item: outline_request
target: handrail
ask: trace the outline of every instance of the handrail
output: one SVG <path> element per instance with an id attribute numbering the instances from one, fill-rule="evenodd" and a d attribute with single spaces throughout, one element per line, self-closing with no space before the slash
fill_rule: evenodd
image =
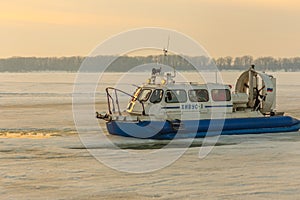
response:
<path id="1" fill-rule="evenodd" d="M 145 115 L 145 109 L 143 101 L 141 101 L 137 99 L 132 95 L 126 92 L 116 88 L 110 87 L 108 87 L 104 90 L 106 90 L 107 96 L 108 109 L 110 114 L 112 114 L 114 111 L 115 113 L 115 107 L 116 109 L 115 103 L 117 104 L 118 111 L 119 115 L 123 115 L 122 114 L 120 110 L 119 102 L 117 92 L 120 92 L 126 95 L 130 96 L 130 97 L 135 99 L 138 100 L 139 103 L 141 103 L 143 111 L 142 110 L 142 115 Z M 114 102 L 114 100 L 110 93 L 109 94 L 109 90 L 114 90 L 116 99 L 115 100 Z M 111 111 L 111 107 L 110 102 L 112 103 L 113 111 L 113 112 Z M 111 98 L 111 101 L 110 100 Z"/>
<path id="2" fill-rule="evenodd" d="M 111 110 L 110 101 L 111 98 L 112 102 L 113 108 L 112 108 L 114 113 L 115 110 L 114 101 L 112 97 L 109 93 L 110 92 L 106 91 L 107 95 L 108 109 L 110 114 L 112 114 Z"/>

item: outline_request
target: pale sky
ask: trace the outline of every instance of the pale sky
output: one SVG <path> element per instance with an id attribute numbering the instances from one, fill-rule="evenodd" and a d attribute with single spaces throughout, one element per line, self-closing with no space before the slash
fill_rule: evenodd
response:
<path id="1" fill-rule="evenodd" d="M 15 56 L 70 56 L 75 55 L 86 56 L 99 44 L 111 36 L 130 29 L 144 27 L 161 27 L 179 31 L 193 38 L 204 47 L 213 57 L 226 56 L 240 56 L 244 55 L 286 57 L 300 56 L 300 0 L 294 0 L 181 0 L 166 0 L 160 1 L 154 0 L 66 0 L 0 0 L 0 58 Z"/>

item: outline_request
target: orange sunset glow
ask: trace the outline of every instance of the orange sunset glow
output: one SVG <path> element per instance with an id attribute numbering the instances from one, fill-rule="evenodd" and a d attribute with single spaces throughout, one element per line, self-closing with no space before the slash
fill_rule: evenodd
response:
<path id="1" fill-rule="evenodd" d="M 243 55 L 284 57 L 299 56 L 300 50 L 300 28 L 299 24 L 300 18 L 300 2 L 295 0 L 280 1 L 276 0 L 233 0 L 229 1 L 221 0 L 210 1 L 206 0 L 170 1 L 153 1 L 147 0 L 115 1 L 92 0 L 82 1 L 77 0 L 69 1 L 48 1 L 42 0 L 38 1 L 30 0 L 26 1 L 20 0 L 2 1 L 0 5 L 0 21 L 1 25 L 0 50 L 0 57 L 23 56 L 56 56 L 87 55 L 97 45 L 112 35 L 135 28 L 144 27 L 161 27 L 176 30 L 189 35 L 205 47 L 212 56 L 236 56 Z"/>

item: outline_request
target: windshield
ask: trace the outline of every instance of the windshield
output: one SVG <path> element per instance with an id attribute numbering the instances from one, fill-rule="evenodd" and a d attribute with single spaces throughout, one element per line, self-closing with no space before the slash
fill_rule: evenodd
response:
<path id="1" fill-rule="evenodd" d="M 144 89 L 139 93 L 138 100 L 141 101 L 147 101 L 149 98 L 151 94 L 152 90 L 150 89 Z"/>

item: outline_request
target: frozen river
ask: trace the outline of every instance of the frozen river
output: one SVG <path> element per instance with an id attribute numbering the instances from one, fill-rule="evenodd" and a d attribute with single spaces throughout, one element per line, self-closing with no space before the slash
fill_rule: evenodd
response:
<path id="1" fill-rule="evenodd" d="M 198 157 L 200 147 L 204 139 L 198 139 L 193 143 L 194 148 L 189 148 L 182 157 L 172 164 L 160 170 L 148 173 L 133 174 L 121 172 L 111 169 L 94 158 L 84 147 L 77 134 L 73 119 L 72 104 L 72 97 L 75 74 L 71 73 L 0 73 L 0 190 L 0 199 L 297 199 L 300 195 L 300 132 L 255 135 L 233 136 L 222 136 L 209 155 L 202 159 Z M 276 72 L 272 73 L 277 79 L 277 110 L 300 119 L 300 73 Z M 138 154 L 151 151 L 164 145 L 163 141 L 158 142 L 149 140 L 143 141 L 112 136 L 107 137 L 125 150 L 129 150 Z M 100 110 L 106 110 L 106 104 L 103 89 L 120 78 L 123 74 L 117 73 L 106 73 L 97 91 L 96 107 Z M 240 72 L 221 72 L 224 82 L 233 85 Z M 107 147 L 100 141 L 94 141 L 93 148 L 103 149 Z M 87 135 L 92 138 L 97 133 L 88 130 Z M 133 81 L 139 84 L 143 77 L 136 77 Z M 193 79 L 193 74 L 185 73 L 186 77 Z"/>

